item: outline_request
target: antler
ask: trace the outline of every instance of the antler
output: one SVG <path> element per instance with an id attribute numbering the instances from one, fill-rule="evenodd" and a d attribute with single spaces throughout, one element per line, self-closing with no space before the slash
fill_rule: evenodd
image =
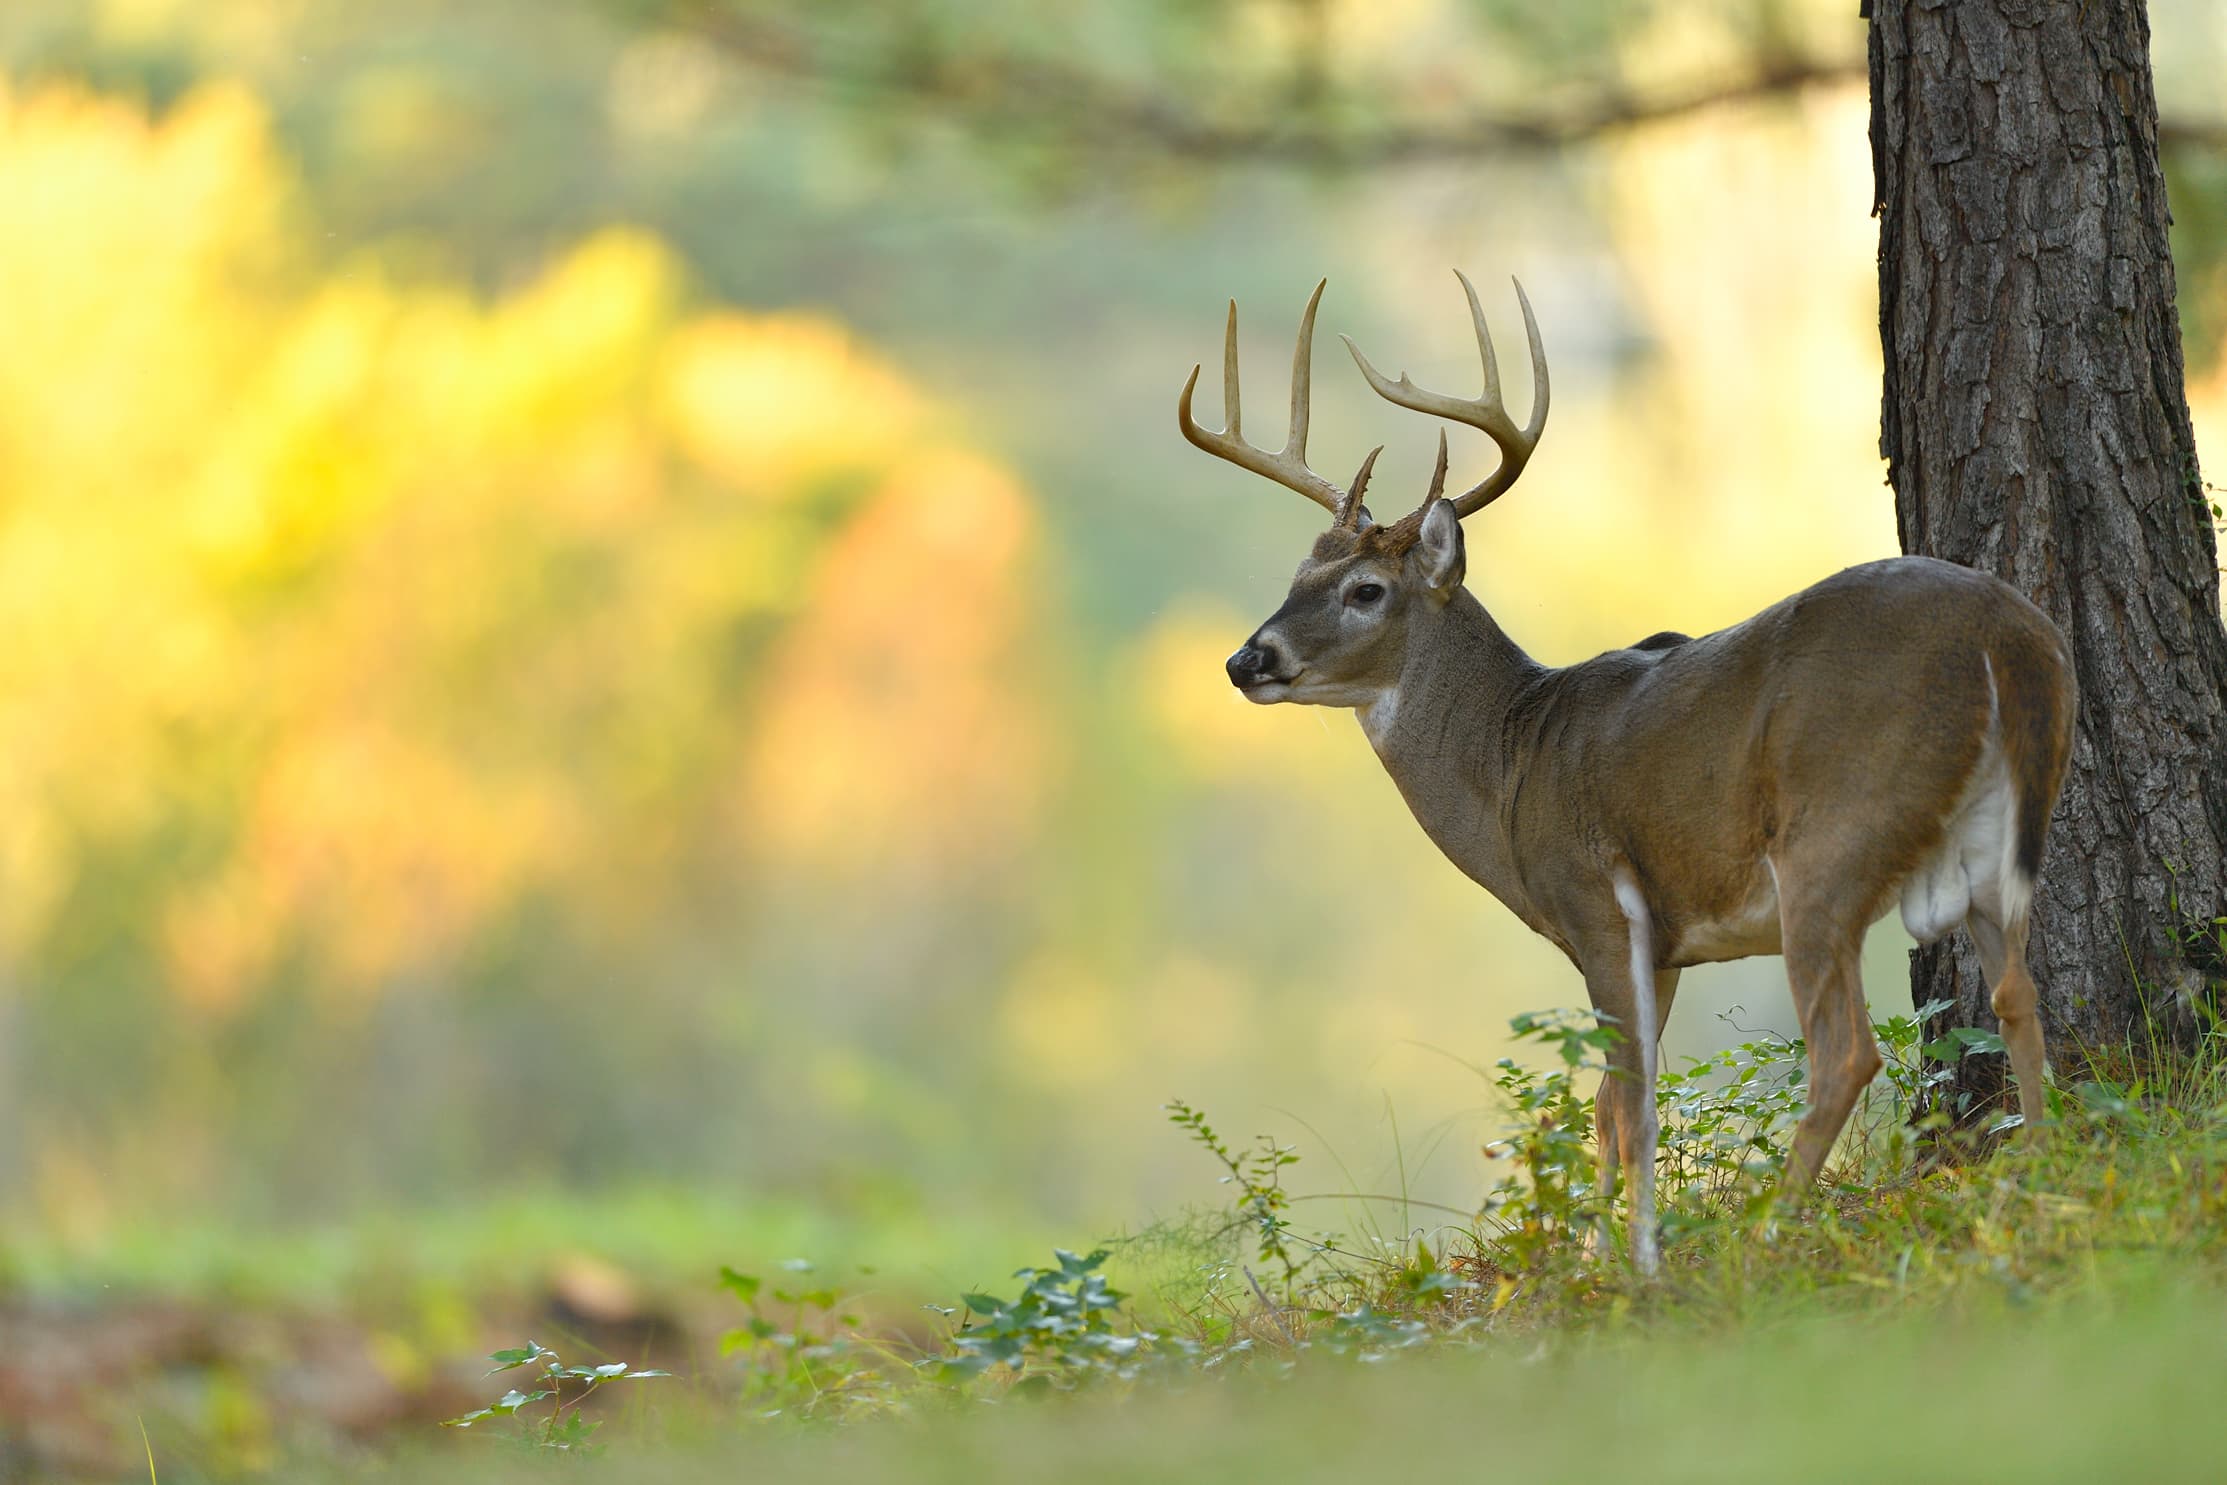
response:
<path id="1" fill-rule="evenodd" d="M 1504 407 L 1493 345 L 1477 293 L 1465 275 L 1454 270 L 1467 296 L 1483 364 L 1485 388 L 1480 398 L 1465 400 L 1419 388 L 1403 373 L 1395 383 L 1378 372 L 1349 337 L 1341 336 L 1373 390 L 1396 405 L 1478 428 L 1494 440 L 1502 455 L 1501 465 L 1481 482 L 1454 499 L 1457 516 L 1466 517 L 1491 502 L 1515 483 L 1536 446 L 1548 413 L 1550 397 L 1547 363 L 1533 311 L 1519 281 L 1515 285 L 1528 333 L 1534 381 L 1534 405 L 1528 424 L 1519 431 Z M 1439 480 L 1443 480 L 1443 452 Z"/>
<path id="2" fill-rule="evenodd" d="M 1225 338 L 1224 392 L 1227 427 L 1219 432 L 1201 428 L 1192 416 L 1192 399 L 1201 368 L 1195 365 L 1178 400 L 1179 427 L 1188 441 L 1205 452 L 1290 488 L 1342 518 L 1348 493 L 1307 467 L 1305 460 L 1311 389 L 1311 342 L 1318 304 L 1327 280 L 1316 285 L 1301 320 L 1293 361 L 1289 431 L 1284 447 L 1272 455 L 1242 439 L 1235 301 L 1230 302 Z"/>
<path id="3" fill-rule="evenodd" d="M 1367 512 L 1363 502 L 1376 459 L 1384 449 L 1380 444 L 1366 456 L 1351 486 L 1342 496 L 1335 512 L 1334 529 L 1357 532 L 1366 528 L 1369 523 Z"/>

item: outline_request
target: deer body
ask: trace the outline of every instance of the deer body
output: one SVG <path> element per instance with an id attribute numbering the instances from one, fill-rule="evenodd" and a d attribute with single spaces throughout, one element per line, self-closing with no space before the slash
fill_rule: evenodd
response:
<path id="1" fill-rule="evenodd" d="M 1360 504 L 1374 456 L 1344 493 L 1303 469 L 1306 372 L 1314 303 L 1302 323 L 1290 441 L 1275 457 L 1238 444 L 1233 333 L 1225 382 L 1232 427 L 1220 435 L 1198 430 L 1181 404 L 1186 437 L 1329 505 L 1337 518 L 1300 567 L 1285 603 L 1228 662 L 1231 680 L 1254 701 L 1350 706 L 1422 829 L 1454 864 L 1573 960 L 1595 1007 L 1623 1030 L 1596 1106 L 1604 1174 L 1621 1168 L 1630 1187 L 1631 1250 L 1641 1269 L 1654 1268 L 1655 1051 L 1683 966 L 1781 952 L 1809 1048 L 1811 1103 L 1797 1129 L 1788 1180 L 1806 1187 L 1880 1063 L 1858 970 L 1868 926 L 1895 907 L 1921 942 L 1966 926 L 1987 972 L 2028 1124 L 2042 1118 L 2043 1045 L 2023 948 L 2044 835 L 2069 756 L 2074 674 L 2062 636 L 2039 610 L 1998 579 L 1927 558 L 1898 558 L 1847 569 L 1723 631 L 1694 639 L 1668 633 L 1563 669 L 1533 662 L 1466 589 L 1462 518 L 1512 483 L 1545 421 L 1545 362 L 1526 302 L 1538 397 L 1530 428 L 1517 431 L 1501 410 L 1489 339 L 1469 291 L 1488 378 L 1485 398 L 1465 404 L 1382 378 L 1354 351 L 1373 387 L 1393 401 L 1481 426 L 1503 447 L 1503 468 L 1462 498 L 1442 499 L 1446 448 L 1422 508 L 1390 527 L 1373 524 Z"/>
<path id="2" fill-rule="evenodd" d="M 1870 888 L 1867 923 L 1900 905 L 1912 936 L 1928 942 L 1960 923 L 1971 897 L 2001 890 L 2018 795 L 2000 734 L 2006 685 L 2014 714 L 2029 702 L 2055 711 L 2065 662 L 2054 626 L 2005 584 L 1969 570 L 1919 557 L 1851 568 L 1727 630 L 1668 648 L 1619 650 L 1561 670 L 1536 665 L 1465 590 L 1450 603 L 1439 639 L 1411 647 L 1395 687 L 1356 710 L 1365 732 L 1420 824 L 1453 863 L 1566 951 L 1573 941 L 1555 907 L 1626 863 L 1647 895 L 1661 966 L 1673 969 L 1782 950 L 1771 854 L 1824 834 Z M 1904 659 L 1884 672 L 1862 664 L 1875 645 Z M 1774 696 L 1799 703 L 1751 706 L 1747 699 Z M 2028 778 L 2028 794 L 2045 794 L 2047 778 Z"/>

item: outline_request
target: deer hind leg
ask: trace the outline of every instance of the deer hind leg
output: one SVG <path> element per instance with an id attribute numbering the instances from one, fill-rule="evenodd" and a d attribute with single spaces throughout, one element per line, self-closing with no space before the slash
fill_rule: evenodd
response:
<path id="1" fill-rule="evenodd" d="M 2027 917 L 2022 903 L 2012 902 L 1996 905 L 1988 912 L 1976 900 L 1965 924 L 1978 951 L 2015 1078 L 2023 1129 L 2038 1129 L 2045 1116 L 2045 1049 L 2036 1003 L 2036 988 L 2026 964 Z M 2016 884 L 2003 895 L 2010 898 Z"/>
<path id="2" fill-rule="evenodd" d="M 1810 1080 L 1809 1106 L 1798 1123 L 1782 1191 L 1788 1194 L 1804 1193 L 1815 1179 L 1862 1092 L 1882 1066 L 1861 984 L 1860 955 L 1864 926 L 1861 914 L 1848 914 L 1813 890 L 1801 890 L 1789 868 L 1780 868 L 1782 941 L 1789 980 L 1807 1046 Z"/>

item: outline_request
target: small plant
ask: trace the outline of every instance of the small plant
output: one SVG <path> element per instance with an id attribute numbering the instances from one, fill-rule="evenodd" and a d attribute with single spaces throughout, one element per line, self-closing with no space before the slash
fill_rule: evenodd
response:
<path id="1" fill-rule="evenodd" d="M 1227 1169 L 1220 1183 L 1236 1188 L 1235 1218 L 1253 1227 L 1258 1235 L 1258 1260 L 1279 1264 L 1286 1291 L 1296 1287 L 1312 1253 L 1298 1254 L 1286 1212 L 1291 1198 L 1283 1185 L 1283 1171 L 1301 1159 L 1293 1147 L 1279 1144 L 1269 1135 L 1257 1135 L 1254 1149 L 1238 1153 L 1210 1126 L 1202 1112 L 1179 1098 L 1164 1105 L 1171 1122 L 1183 1130 Z"/>
<path id="2" fill-rule="evenodd" d="M 791 1259 L 783 1267 L 798 1277 L 789 1284 L 768 1286 L 761 1278 L 724 1266 L 720 1285 L 748 1310 L 745 1321 L 722 1336 L 721 1355 L 744 1359 L 742 1401 L 762 1418 L 846 1416 L 888 1404 L 891 1372 L 886 1351 L 858 1334 L 859 1317 L 843 1311 L 843 1298 L 834 1287 L 808 1284 L 814 1266 L 807 1260 Z"/>
<path id="3" fill-rule="evenodd" d="M 1786 1159 L 1785 1137 L 1804 1109 L 1807 1068 L 1803 1042 L 1762 1034 L 1709 1058 L 1690 1059 L 1682 1069 L 1664 1069 L 1658 1081 L 1658 1118 L 1662 1132 L 1657 1190 L 1665 1238 L 1675 1242 L 1725 1217 L 1751 1218 L 1775 1190 Z"/>
<path id="4" fill-rule="evenodd" d="M 1542 1073 L 1512 1058 L 1501 1058 L 1493 1081 L 1517 1122 L 1511 1134 L 1484 1147 L 1488 1156 L 1511 1161 L 1512 1168 L 1486 1194 L 1483 1214 L 1498 1228 L 1489 1245 L 1504 1267 L 1532 1269 L 1573 1239 L 1580 1226 L 1602 1215 L 1593 1142 L 1593 1100 L 1575 1086 L 1579 1072 L 1606 1070 L 1607 1055 L 1621 1034 L 1588 1012 L 1557 1010 L 1520 1015 L 1509 1023 L 1519 1039 L 1552 1047 L 1559 1064 Z"/>
<path id="5" fill-rule="evenodd" d="M 964 1293 L 962 1329 L 952 1338 L 953 1355 L 936 1364 L 937 1375 L 954 1378 L 975 1377 L 1000 1366 L 1020 1376 L 1013 1390 L 1024 1393 L 1071 1389 L 1085 1381 L 1105 1377 L 1134 1377 L 1159 1335 L 1136 1325 L 1122 1310 L 1128 1296 L 1110 1286 L 1101 1270 L 1110 1253 L 1102 1248 L 1085 1255 L 1055 1249 L 1056 1268 L 1023 1268 L 1014 1275 L 1025 1283 L 1017 1297 L 1005 1300 L 985 1293 Z"/>
<path id="6" fill-rule="evenodd" d="M 489 1357 L 495 1364 L 485 1375 L 494 1376 L 530 1368 L 536 1370 L 529 1391 L 514 1387 L 488 1406 L 443 1422 L 445 1427 L 468 1428 L 493 1418 L 511 1418 L 518 1426 L 517 1439 L 530 1448 L 560 1450 L 588 1457 L 600 1451 L 590 1440 L 601 1425 L 584 1417 L 581 1406 L 607 1382 L 668 1377 L 670 1373 L 661 1370 L 633 1368 L 621 1361 L 594 1366 L 565 1366 L 557 1352 L 530 1341 L 524 1347 L 497 1351 Z M 547 1411 L 537 1415 L 530 1411 L 548 1403 Z M 575 1388 L 570 1397 L 564 1396 L 569 1384 Z"/>

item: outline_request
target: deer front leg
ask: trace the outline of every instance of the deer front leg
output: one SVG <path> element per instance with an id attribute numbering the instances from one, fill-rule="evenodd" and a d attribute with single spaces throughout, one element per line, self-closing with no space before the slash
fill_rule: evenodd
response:
<path id="1" fill-rule="evenodd" d="M 1594 1102 L 1594 1120 L 1596 1139 L 1596 1185 L 1601 1207 L 1593 1222 L 1589 1245 L 1594 1257 L 1604 1257 L 1613 1251 L 1611 1207 L 1617 1193 L 1620 1156 L 1617 1122 L 1621 1083 L 1618 1071 L 1612 1066 L 1604 1071 Z"/>
<path id="2" fill-rule="evenodd" d="M 1623 1157 L 1619 1120 L 1629 1117 L 1623 1112 L 1636 1096 L 1636 1088 L 1630 1062 L 1621 1066 L 1613 1063 L 1604 1072 L 1595 1100 L 1598 1182 L 1604 1208 L 1595 1225 L 1593 1244 L 1598 1253 L 1611 1251 L 1608 1205 L 1616 1195 Z M 1670 968 L 1654 972 L 1652 1047 L 1658 1047 L 1678 985 L 1679 970 Z M 1629 1043 L 1648 1033 L 1626 1018 L 1629 1012 L 1609 1012 L 1619 1016 L 1617 1031 Z M 1651 1110 L 1655 1102 L 1650 1091 L 1647 1104 Z M 1655 1160 L 1648 1158 L 1647 1168 L 1652 1173 Z M 1621 955 L 1628 958 L 1628 944 Z M 1596 998 L 1596 1011 L 1603 1009 Z"/>
<path id="3" fill-rule="evenodd" d="M 1597 942 L 1582 958 L 1589 996 L 1596 1011 L 1613 1017 L 1620 1035 L 1609 1052 L 1610 1072 L 1603 1080 L 1600 1103 L 1608 1110 L 1603 1129 L 1604 1190 L 1608 1187 L 1607 1163 L 1612 1157 L 1621 1170 L 1626 1190 L 1631 1258 L 1637 1271 L 1650 1276 L 1660 1268 L 1653 1182 L 1659 1134 L 1655 1095 L 1657 1046 L 1659 1034 L 1652 916 L 1629 870 L 1618 870 L 1614 891 L 1622 919 L 1622 941 Z"/>

